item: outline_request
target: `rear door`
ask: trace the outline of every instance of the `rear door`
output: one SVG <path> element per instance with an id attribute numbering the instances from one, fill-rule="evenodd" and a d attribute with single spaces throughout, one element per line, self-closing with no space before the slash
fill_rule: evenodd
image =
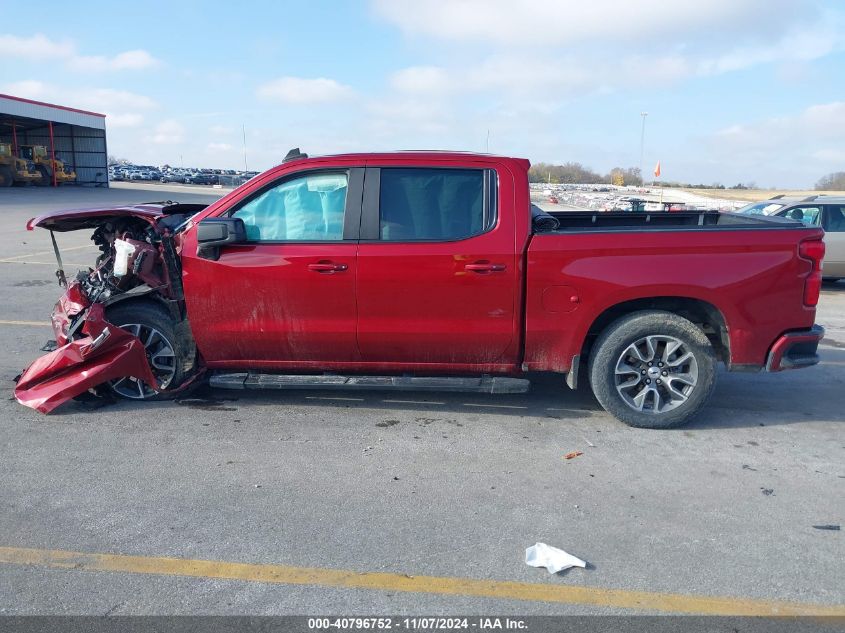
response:
<path id="1" fill-rule="evenodd" d="M 354 167 L 339 169 L 311 169 L 282 176 L 212 215 L 242 218 L 247 230 L 247 243 L 222 247 L 217 261 L 197 254 L 195 234 L 187 236 L 183 253 L 184 284 L 189 321 L 199 349 L 209 366 L 262 367 L 306 366 L 328 362 L 353 362 L 359 359 L 356 338 L 356 254 L 364 169 Z"/>
<path id="2" fill-rule="evenodd" d="M 398 162 L 367 166 L 358 261 L 358 344 L 363 361 L 411 366 L 474 367 L 515 363 L 518 349 L 516 299 L 518 272 L 515 243 L 513 179 L 507 171 L 500 173 L 484 164 L 406 166 Z"/>
<path id="3" fill-rule="evenodd" d="M 845 277 L 845 204 L 830 204 L 825 206 L 823 221 L 823 227 L 825 231 L 825 238 L 826 252 L 823 264 L 823 273 L 825 277 Z"/>

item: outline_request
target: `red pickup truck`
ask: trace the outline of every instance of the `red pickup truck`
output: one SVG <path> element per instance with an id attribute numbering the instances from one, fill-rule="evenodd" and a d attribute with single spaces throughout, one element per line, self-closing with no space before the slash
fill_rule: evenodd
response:
<path id="1" fill-rule="evenodd" d="M 637 427 L 664 428 L 682 424 L 702 409 L 713 391 L 717 362 L 740 371 L 777 371 L 814 365 L 823 329 L 814 324 L 824 250 L 821 230 L 788 220 L 713 212 L 641 213 L 544 212 L 530 203 L 527 160 L 453 152 L 356 154 L 309 158 L 293 149 L 284 162 L 208 206 L 161 203 L 47 213 L 28 223 L 54 232 L 89 229 L 101 251 L 94 267 L 73 277 L 51 316 L 58 349 L 36 360 L 21 376 L 14 391 L 18 402 L 45 412 L 89 390 L 108 389 L 129 399 L 167 398 L 200 378 L 219 388 L 431 389 L 514 393 L 529 389 L 528 372 L 556 372 L 572 388 L 586 378 L 602 406 L 623 422 Z"/>

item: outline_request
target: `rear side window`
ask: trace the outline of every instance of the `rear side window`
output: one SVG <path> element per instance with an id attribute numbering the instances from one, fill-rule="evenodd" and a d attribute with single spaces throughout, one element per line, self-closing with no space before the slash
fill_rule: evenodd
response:
<path id="1" fill-rule="evenodd" d="M 820 224 L 821 217 L 821 207 L 817 206 L 806 206 L 802 207 L 794 207 L 777 214 L 779 216 L 784 217 L 803 222 L 806 226 L 816 226 Z"/>
<path id="2" fill-rule="evenodd" d="M 836 233 L 845 232 L 845 206 L 828 206 L 825 213 L 825 218 L 823 227 L 826 232 Z"/>
<path id="3" fill-rule="evenodd" d="M 244 221 L 248 240 L 259 242 L 300 241 L 334 241 L 343 239 L 343 222 L 348 184 L 347 173 L 314 173 L 287 180 L 264 191 L 241 206 L 231 215 Z"/>
<path id="4" fill-rule="evenodd" d="M 385 241 L 445 241 L 462 239 L 488 231 L 495 222 L 495 172 L 490 170 L 421 168 L 382 168 L 380 178 L 379 208 L 380 212 L 380 238 Z"/>

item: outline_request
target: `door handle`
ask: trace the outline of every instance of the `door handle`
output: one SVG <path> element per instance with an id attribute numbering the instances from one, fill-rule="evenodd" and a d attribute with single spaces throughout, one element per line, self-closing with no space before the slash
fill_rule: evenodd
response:
<path id="1" fill-rule="evenodd" d="M 327 273 L 342 272 L 348 270 L 348 265 L 344 264 L 327 261 L 322 261 L 317 263 L 308 264 L 307 268 L 310 271 L 321 273 Z"/>
<path id="2" fill-rule="evenodd" d="M 482 274 L 494 272 L 502 272 L 506 270 L 506 264 L 498 264 L 482 261 L 477 262 L 465 265 L 465 270 Z"/>

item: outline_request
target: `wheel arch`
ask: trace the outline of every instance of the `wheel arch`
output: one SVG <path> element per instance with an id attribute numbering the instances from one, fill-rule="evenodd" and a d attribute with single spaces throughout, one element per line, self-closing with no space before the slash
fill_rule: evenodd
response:
<path id="1" fill-rule="evenodd" d="M 138 286 L 143 289 L 133 293 L 129 292 L 113 297 L 105 304 L 107 321 L 109 309 L 119 307 L 123 309 L 130 309 L 134 306 L 151 306 L 162 311 L 164 315 L 173 321 L 177 336 L 187 352 L 186 360 L 189 368 L 194 368 L 197 357 L 197 348 L 187 319 L 177 301 L 166 300 L 152 288 L 145 286 Z"/>
<path id="2" fill-rule="evenodd" d="M 710 302 L 696 298 L 681 296 L 658 296 L 624 301 L 608 307 L 596 317 L 588 327 L 580 348 L 580 358 L 586 361 L 597 338 L 610 324 L 631 313 L 646 310 L 656 310 L 670 312 L 687 319 L 701 329 L 710 341 L 719 360 L 730 366 L 730 341 L 728 324 L 722 312 Z"/>

